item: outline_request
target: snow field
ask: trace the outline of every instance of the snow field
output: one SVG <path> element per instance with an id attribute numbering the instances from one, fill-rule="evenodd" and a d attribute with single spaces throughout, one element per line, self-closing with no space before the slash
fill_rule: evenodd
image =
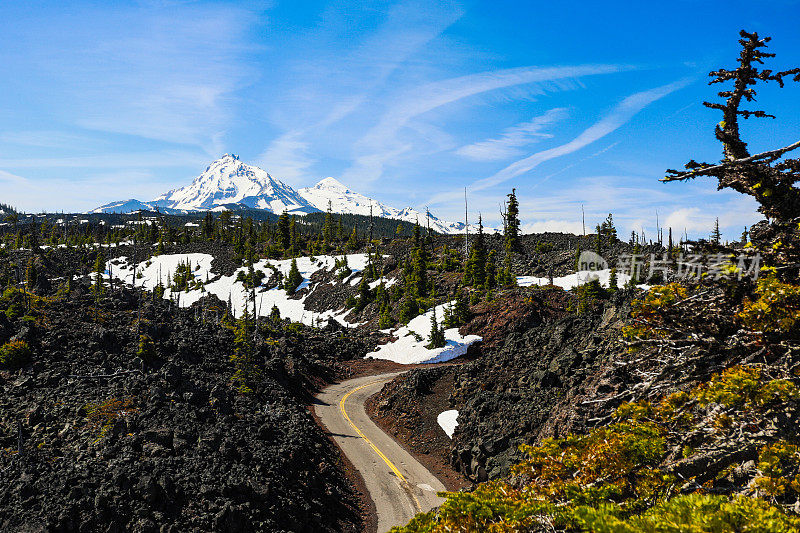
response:
<path id="1" fill-rule="evenodd" d="M 435 310 L 437 320 L 440 324 L 444 316 L 444 309 L 452 304 L 450 303 L 440 305 L 413 319 L 405 326 L 400 327 L 393 332 L 398 339 L 393 342 L 379 346 L 377 350 L 366 355 L 365 358 L 385 359 L 402 364 L 412 364 L 445 362 L 465 354 L 472 343 L 483 340 L 481 336 L 473 335 L 461 336 L 457 327 L 445 330 L 446 347 L 427 349 L 431 327 L 431 318 Z"/>
<path id="2" fill-rule="evenodd" d="M 180 263 L 189 262 L 195 279 L 204 283 L 202 289 L 179 291 L 165 290 L 164 298 L 177 299 L 180 306 L 187 307 L 201 299 L 205 293 L 214 294 L 224 302 L 231 301 L 235 317 L 242 316 L 246 304 L 252 313 L 251 293 L 236 279 L 240 272 L 247 273 L 247 267 L 240 267 L 230 276 L 221 276 L 211 271 L 212 255 L 199 253 L 185 254 L 167 254 L 153 257 L 137 265 L 131 265 L 126 257 L 120 257 L 110 260 L 106 266 L 106 277 L 110 266 L 113 277 L 135 286 L 153 290 L 161 282 L 165 287 Z M 305 309 L 305 297 L 296 300 L 289 297 L 283 288 L 264 289 L 256 288 L 256 312 L 261 316 L 269 315 L 273 306 L 277 305 L 282 317 L 306 324 L 324 326 L 330 319 L 348 327 L 358 325 L 347 322 L 343 317 L 350 311 L 345 308 L 318 313 Z M 297 257 L 297 267 L 304 280 L 297 290 L 308 287 L 313 291 L 315 287 L 311 285 L 310 278 L 316 271 L 333 269 L 338 256 Z M 254 269 L 263 271 L 269 277 L 273 266 L 285 276 L 290 272 L 292 259 L 284 260 L 262 260 L 254 264 Z M 367 265 L 367 254 L 352 254 L 347 256 L 348 265 L 355 274 L 362 271 Z"/>
<path id="3" fill-rule="evenodd" d="M 611 270 L 609 269 L 594 271 L 582 271 L 553 279 L 553 284 L 565 290 L 570 290 L 578 286 L 585 284 L 595 278 L 599 280 L 602 286 L 609 287 Z M 545 286 L 549 284 L 550 280 L 546 278 L 530 276 L 517 276 L 517 283 L 520 287 L 539 286 Z M 622 288 L 630 279 L 630 275 L 619 273 L 617 275 L 617 284 L 618 288 Z"/>

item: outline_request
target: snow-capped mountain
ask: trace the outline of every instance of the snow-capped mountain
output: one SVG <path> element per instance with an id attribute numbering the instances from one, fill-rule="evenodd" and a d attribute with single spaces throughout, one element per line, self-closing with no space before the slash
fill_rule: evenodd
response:
<path id="1" fill-rule="evenodd" d="M 301 196 L 319 210 L 326 211 L 329 206 L 334 213 L 369 215 L 371 209 L 373 216 L 401 220 L 414 223 L 418 221 L 424 228 L 429 222 L 432 230 L 442 233 L 459 233 L 464 231 L 464 224 L 460 222 L 445 222 L 430 214 L 421 213 L 409 207 L 398 209 L 381 203 L 373 199 L 351 190 L 333 177 L 327 177 L 312 187 L 303 188 L 298 191 Z"/>
<path id="2" fill-rule="evenodd" d="M 291 213 L 306 214 L 316 210 L 291 187 L 276 179 L 260 168 L 242 163 L 236 155 L 226 154 L 220 159 L 215 161 L 188 186 L 170 191 L 153 200 L 154 205 L 164 205 L 171 208 L 191 211 L 208 210 L 224 204 L 241 204 L 251 208 L 268 210 L 274 213 L 281 213 L 285 211 Z"/>
<path id="3" fill-rule="evenodd" d="M 242 163 L 235 154 L 225 154 L 223 157 L 211 163 L 205 171 L 194 179 L 191 184 L 168 192 L 149 202 L 143 202 L 134 199 L 109 203 L 94 210 L 93 213 L 124 213 L 142 209 L 149 210 L 159 209 L 163 212 L 186 212 L 224 209 L 227 204 L 236 204 L 255 209 L 262 209 L 277 213 L 287 212 L 295 214 L 308 214 L 317 210 L 298 194 L 296 190 L 271 176 L 261 168 Z"/>
<path id="4" fill-rule="evenodd" d="M 464 231 L 464 224 L 460 222 L 445 222 L 432 215 L 419 212 L 409 207 L 397 209 L 353 191 L 332 177 L 325 178 L 314 186 L 297 190 L 271 176 L 263 169 L 243 163 L 234 154 L 226 154 L 221 158 L 211 163 L 205 171 L 194 179 L 191 184 L 170 191 L 149 202 L 143 202 L 135 199 L 113 202 L 94 209 L 91 213 L 127 213 L 139 210 L 159 210 L 166 213 L 186 213 L 196 211 L 217 211 L 240 207 L 266 210 L 276 214 L 286 212 L 299 215 L 328 210 L 329 204 L 333 213 L 369 215 L 371 206 L 373 216 L 419 223 L 441 233 L 459 233 Z"/>

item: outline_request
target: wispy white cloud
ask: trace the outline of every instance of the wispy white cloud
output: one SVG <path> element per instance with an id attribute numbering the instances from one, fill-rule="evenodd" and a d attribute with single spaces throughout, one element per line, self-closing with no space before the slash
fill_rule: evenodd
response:
<path id="1" fill-rule="evenodd" d="M 672 83 L 628 96 L 597 122 L 585 130 L 570 142 L 550 149 L 541 151 L 514 163 L 508 166 L 492 176 L 475 182 L 470 188 L 476 192 L 499 184 L 528 172 L 542 163 L 546 161 L 572 153 L 598 140 L 615 131 L 632 119 L 636 114 L 649 105 L 658 100 L 689 84 L 691 80 L 683 79 Z"/>
<path id="2" fill-rule="evenodd" d="M 0 158 L 0 167 L 12 168 L 61 169 L 132 168 L 156 168 L 194 166 L 200 168 L 203 164 L 207 164 L 207 158 L 203 153 L 177 150 L 166 150 L 153 152 L 107 153 L 98 155 L 43 158 Z"/>
<path id="3" fill-rule="evenodd" d="M 294 186 L 302 185 L 308 176 L 308 170 L 316 160 L 309 155 L 309 142 L 301 140 L 303 134 L 299 129 L 284 134 L 274 140 L 258 159 L 259 164 L 265 168 L 276 177 Z"/>
<path id="4" fill-rule="evenodd" d="M 580 221 L 568 220 L 550 219 L 548 220 L 540 220 L 523 224 L 520 229 L 523 234 L 554 232 L 582 234 L 582 225 Z"/>
<path id="5" fill-rule="evenodd" d="M 407 142 L 404 150 L 398 146 L 404 143 L 398 139 L 398 132 L 408 124 L 411 120 L 435 109 L 471 96 L 504 88 L 527 84 L 537 84 L 529 90 L 542 94 L 560 89 L 557 82 L 583 76 L 616 73 L 633 67 L 617 65 L 582 65 L 565 67 L 524 67 L 474 74 L 447 79 L 410 90 L 391 103 L 389 108 L 376 125 L 363 136 L 357 144 L 354 164 L 342 176 L 350 183 L 369 183 L 381 177 L 385 166 L 398 155 L 406 152 L 411 147 Z"/>
<path id="6" fill-rule="evenodd" d="M 346 54 L 331 58 L 310 54 L 295 66 L 300 78 L 287 97 L 291 104 L 276 112 L 277 122 L 291 125 L 285 132 L 272 140 L 256 160 L 278 176 L 295 185 L 310 178 L 310 169 L 318 159 L 309 155 L 311 145 L 330 128 L 349 116 L 367 102 L 408 59 L 441 34 L 462 16 L 463 11 L 456 3 L 444 2 L 433 4 L 416 0 L 405 0 L 390 6 L 382 23 Z M 343 22 L 339 11 L 333 10 L 325 13 L 317 35 L 311 35 L 306 40 L 325 39 L 332 28 L 339 29 Z"/>
<path id="7" fill-rule="evenodd" d="M 59 96 L 70 103 L 57 111 L 64 119 L 86 129 L 117 133 L 183 145 L 194 145 L 215 156 L 223 149 L 221 134 L 228 128 L 232 115 L 230 104 L 233 92 L 241 87 L 250 71 L 243 57 L 247 52 L 246 36 L 248 29 L 257 23 L 257 13 L 241 7 L 205 4 L 159 2 L 113 10 L 78 8 L 74 16 L 61 21 L 64 27 L 73 26 L 68 39 L 63 35 L 54 36 L 58 43 L 38 58 L 37 66 L 58 89 Z"/>
<path id="8" fill-rule="evenodd" d="M 26 178 L 10 173 L 6 171 L 0 170 L 0 182 L 8 182 L 18 184 L 26 184 L 29 182 Z"/>
<path id="9" fill-rule="evenodd" d="M 521 123 L 507 129 L 498 137 L 463 146 L 456 151 L 457 154 L 475 161 L 491 161 L 500 160 L 519 155 L 519 149 L 540 139 L 552 137 L 552 135 L 544 131 L 546 127 L 567 117 L 567 108 L 554 108 L 528 122 Z"/>

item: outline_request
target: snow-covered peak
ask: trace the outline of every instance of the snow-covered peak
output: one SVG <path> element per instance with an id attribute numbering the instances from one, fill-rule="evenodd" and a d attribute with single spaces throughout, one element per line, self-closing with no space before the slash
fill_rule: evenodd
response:
<path id="1" fill-rule="evenodd" d="M 331 209 L 334 213 L 363 215 L 394 219 L 419 224 L 441 233 L 460 233 L 464 231 L 464 223 L 442 221 L 432 215 L 420 212 L 410 207 L 399 209 L 386 205 L 374 199 L 353 191 L 333 177 L 326 177 L 312 187 L 296 190 L 272 176 L 261 168 L 243 163 L 236 154 L 225 154 L 212 163 L 187 186 L 172 190 L 149 202 L 142 202 L 134 199 L 109 203 L 91 212 L 98 213 L 126 213 L 138 210 L 160 210 L 164 212 L 219 211 L 230 209 L 235 204 L 247 208 L 267 210 L 276 214 L 287 212 L 295 214 L 304 214 Z"/>
<path id="2" fill-rule="evenodd" d="M 266 209 L 276 213 L 288 212 L 305 213 L 316 211 L 293 188 L 274 178 L 261 168 L 241 162 L 236 154 L 227 154 L 211 163 L 205 171 L 194 179 L 190 185 L 165 193 L 154 200 L 153 204 L 177 209 L 194 210 L 208 210 L 224 204 L 239 203 L 251 208 Z"/>
<path id="3" fill-rule="evenodd" d="M 334 191 L 342 193 L 351 193 L 350 189 L 336 179 L 332 177 L 326 177 L 318 182 L 313 188 L 316 189 L 322 189 L 330 191 Z"/>
<path id="4" fill-rule="evenodd" d="M 414 223 L 418 221 L 420 225 L 425 226 L 430 222 L 430 227 L 435 231 L 443 233 L 458 233 L 463 232 L 465 226 L 461 223 L 450 223 L 441 221 L 432 215 L 427 215 L 409 207 L 398 209 L 384 204 L 374 199 L 353 191 L 334 178 L 329 177 L 320 181 L 313 187 L 303 188 L 298 191 L 301 196 L 319 210 L 326 211 L 329 206 L 334 213 L 354 214 L 394 219 Z"/>

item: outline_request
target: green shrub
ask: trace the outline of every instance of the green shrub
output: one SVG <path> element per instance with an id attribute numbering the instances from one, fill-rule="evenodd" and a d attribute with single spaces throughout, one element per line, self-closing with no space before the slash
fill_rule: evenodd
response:
<path id="1" fill-rule="evenodd" d="M 756 301 L 746 301 L 743 309 L 738 316 L 744 325 L 750 329 L 767 333 L 780 332 L 785 333 L 795 330 L 800 324 L 800 286 L 783 283 L 777 280 L 773 274 L 759 280 L 756 292 L 759 297 Z"/>
<path id="2" fill-rule="evenodd" d="M 598 533 L 709 533 L 726 532 L 749 533 L 780 533 L 797 531 L 800 526 L 800 519 L 786 514 L 762 500 L 741 496 L 732 498 L 700 494 L 679 496 L 657 505 L 643 514 L 625 519 L 620 517 L 615 506 L 607 505 L 596 508 L 584 507 L 576 511 L 578 525 L 583 529 Z"/>
<path id="3" fill-rule="evenodd" d="M 17 340 L 15 341 L 11 341 L 0 347 L 0 365 L 9 368 L 18 368 L 23 366 L 30 360 L 31 352 L 29 345 L 24 340 Z"/>
<path id="4" fill-rule="evenodd" d="M 144 335 L 140 335 L 139 343 L 137 352 L 137 356 L 141 358 L 144 362 L 150 362 L 154 360 L 157 356 L 155 347 L 154 343 L 151 338 L 147 335 L 143 334 Z"/>

